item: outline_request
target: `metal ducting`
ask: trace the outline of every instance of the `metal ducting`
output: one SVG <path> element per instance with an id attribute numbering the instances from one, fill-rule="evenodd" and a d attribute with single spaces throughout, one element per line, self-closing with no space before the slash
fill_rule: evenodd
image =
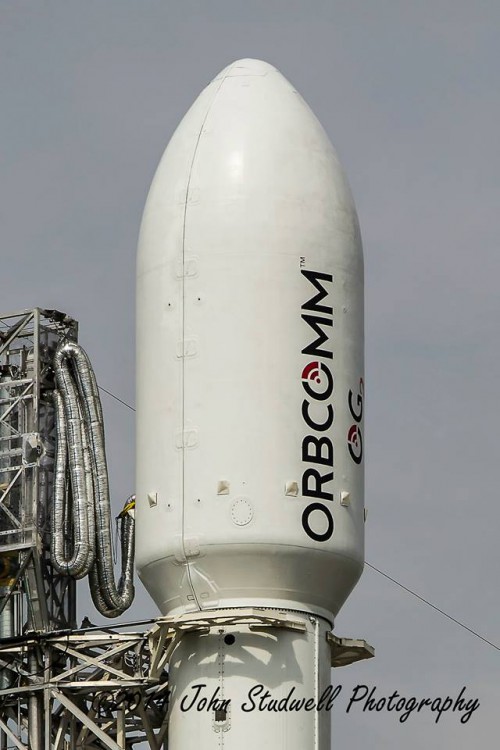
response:
<path id="1" fill-rule="evenodd" d="M 58 572 L 80 578 L 89 575 L 90 589 L 95 606 L 105 617 L 115 617 L 123 613 L 131 604 L 134 596 L 133 576 L 134 558 L 134 503 L 129 500 L 121 514 L 121 542 L 122 564 L 120 580 L 115 582 L 112 553 L 111 514 L 102 409 L 95 375 L 86 352 L 75 341 L 60 341 L 55 354 L 54 365 L 56 388 L 54 392 L 57 432 L 54 500 L 51 525 L 51 560 Z"/>

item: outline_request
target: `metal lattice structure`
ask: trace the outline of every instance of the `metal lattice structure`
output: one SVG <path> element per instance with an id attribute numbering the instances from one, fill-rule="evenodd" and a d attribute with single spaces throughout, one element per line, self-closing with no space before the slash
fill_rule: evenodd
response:
<path id="1" fill-rule="evenodd" d="M 75 321 L 62 312 L 36 309 L 0 316 L 0 637 L 20 635 L 28 631 L 46 632 L 75 626 L 75 583 L 73 579 L 56 573 L 50 564 L 50 501 L 53 488 L 53 467 L 56 435 L 52 394 L 54 387 L 52 364 L 55 350 L 61 338 L 76 340 L 78 327 Z"/>
<path id="2" fill-rule="evenodd" d="M 145 741 L 155 750 L 161 748 L 166 732 L 166 674 L 163 660 L 155 656 L 151 667 L 151 646 L 156 654 L 165 641 L 142 633 L 121 634 L 109 629 L 76 630 L 76 582 L 74 577 L 57 572 L 51 562 L 51 519 L 54 495 L 54 466 L 57 441 L 57 430 L 54 397 L 54 357 L 60 342 L 77 341 L 78 324 L 62 311 L 36 309 L 0 316 L 0 749 L 35 750 L 90 748 L 124 748 Z M 72 533 L 71 521 L 64 518 L 68 544 Z"/>
<path id="3" fill-rule="evenodd" d="M 146 742 L 152 750 L 160 750 L 166 740 L 168 690 L 164 659 L 158 653 L 165 648 L 165 639 L 142 633 L 123 633 L 94 629 L 90 631 L 69 631 L 11 640 L 0 644 L 0 665 L 11 677 L 10 687 L 0 691 L 0 733 L 4 748 L 11 747 L 20 750 L 72 750 L 78 748 L 117 750 L 132 746 L 136 743 Z"/>

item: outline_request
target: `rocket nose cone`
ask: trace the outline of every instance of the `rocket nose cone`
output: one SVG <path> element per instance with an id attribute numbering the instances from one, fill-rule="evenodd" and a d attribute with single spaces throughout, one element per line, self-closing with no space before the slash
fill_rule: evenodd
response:
<path id="1" fill-rule="evenodd" d="M 277 70 L 275 67 L 264 61 L 255 59 L 241 59 L 232 63 L 225 68 L 216 76 L 214 80 L 218 80 L 227 77 L 250 76 L 264 76 L 271 72 L 275 72 Z"/>

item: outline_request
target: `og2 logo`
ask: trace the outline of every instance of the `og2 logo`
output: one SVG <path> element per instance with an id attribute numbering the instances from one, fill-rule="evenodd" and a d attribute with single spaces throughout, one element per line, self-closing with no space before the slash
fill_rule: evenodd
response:
<path id="1" fill-rule="evenodd" d="M 353 461 L 359 465 L 362 460 L 363 453 L 362 434 L 360 424 L 363 414 L 364 380 L 360 377 L 358 392 L 357 396 L 354 398 L 352 390 L 349 390 L 348 399 L 348 403 L 350 414 L 355 423 L 349 428 L 347 436 L 347 444 L 349 453 Z M 353 399 L 355 402 L 353 405 Z"/>

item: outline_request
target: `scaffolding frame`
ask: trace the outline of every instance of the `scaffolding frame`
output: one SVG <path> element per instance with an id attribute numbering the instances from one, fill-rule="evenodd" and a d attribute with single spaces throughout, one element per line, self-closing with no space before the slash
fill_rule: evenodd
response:
<path id="1" fill-rule="evenodd" d="M 0 316 L 0 614 L 15 601 L 10 635 L 20 635 L 29 631 L 44 632 L 75 626 L 75 581 L 70 577 L 58 574 L 50 563 L 50 503 L 53 484 L 53 468 L 56 436 L 52 393 L 54 389 L 53 357 L 60 338 L 76 340 L 79 324 L 69 316 L 58 311 L 36 308 Z M 5 636 L 5 621 L 3 630 L 0 619 L 0 636 Z"/>

